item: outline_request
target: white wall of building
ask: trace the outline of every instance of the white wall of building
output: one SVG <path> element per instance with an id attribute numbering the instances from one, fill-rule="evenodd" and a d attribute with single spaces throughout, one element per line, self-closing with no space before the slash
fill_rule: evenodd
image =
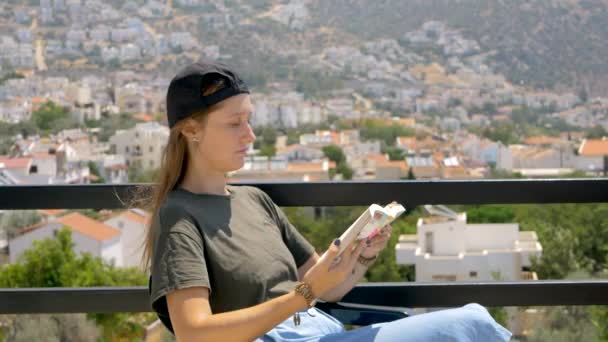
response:
<path id="1" fill-rule="evenodd" d="M 140 266 L 140 262 L 143 254 L 143 250 L 141 246 L 146 237 L 146 227 L 140 223 L 127 219 L 124 215 L 120 215 L 103 222 L 107 225 L 115 228 L 121 230 L 122 266 L 127 267 L 135 266 Z"/>
<path id="2" fill-rule="evenodd" d="M 122 250 L 123 252 L 121 241 L 121 236 L 119 235 L 111 239 L 106 240 L 102 242 L 99 242 L 101 249 L 101 255 L 102 259 L 112 263 L 118 267 L 124 267 L 123 260 L 123 255 Z"/>
<path id="3" fill-rule="evenodd" d="M 72 238 L 74 245 L 74 249 L 75 253 L 80 254 L 86 252 L 90 253 L 93 257 L 100 257 L 108 262 L 113 258 L 122 262 L 120 240 L 118 236 L 114 239 L 110 239 L 103 243 L 86 235 L 80 233 L 72 229 Z M 42 240 L 48 238 L 53 238 L 55 234 L 54 232 L 63 228 L 62 224 L 55 222 L 51 222 L 43 226 L 32 231 L 19 236 L 9 241 L 9 258 L 11 263 L 15 263 L 20 255 L 27 249 L 31 247 L 34 241 Z"/>
<path id="4" fill-rule="evenodd" d="M 143 169 L 153 169 L 159 167 L 162 150 L 166 144 L 169 136 L 169 129 L 155 122 L 137 124 L 134 128 L 127 130 L 120 130 L 110 138 L 110 144 L 115 147 L 116 153 L 124 155 L 128 163 L 140 162 Z"/>
<path id="5" fill-rule="evenodd" d="M 518 224 L 466 224 L 466 214 L 460 213 L 457 219 L 441 219 L 432 221 L 418 220 L 416 235 L 402 235 L 396 247 L 396 258 L 398 264 L 415 264 L 416 272 L 416 281 L 462 281 L 475 280 L 479 281 L 500 280 L 522 280 L 522 267 L 530 265 L 530 258 L 533 254 L 538 257 L 542 252 L 542 248 L 534 232 L 520 232 Z"/>

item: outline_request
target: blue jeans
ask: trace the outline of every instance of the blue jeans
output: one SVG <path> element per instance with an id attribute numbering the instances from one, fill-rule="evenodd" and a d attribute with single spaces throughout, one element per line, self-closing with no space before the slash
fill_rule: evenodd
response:
<path id="1" fill-rule="evenodd" d="M 309 316 L 306 311 L 300 312 L 301 322 L 299 326 L 294 326 L 292 317 L 284 321 L 263 336 L 254 341 L 259 342 L 279 341 L 302 342 L 369 341 L 383 342 L 408 341 L 509 341 L 511 336 L 510 332 L 493 320 L 485 308 L 477 304 L 469 304 L 459 308 L 449 309 L 411 316 L 390 322 L 380 323 L 345 331 L 343 325 L 333 317 L 319 310 L 313 308 L 309 312 L 316 316 Z"/>

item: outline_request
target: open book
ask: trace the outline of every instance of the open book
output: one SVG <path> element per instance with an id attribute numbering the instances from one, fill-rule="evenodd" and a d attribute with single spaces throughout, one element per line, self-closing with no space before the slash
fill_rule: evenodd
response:
<path id="1" fill-rule="evenodd" d="M 375 235 L 379 233 L 381 228 L 392 222 L 402 214 L 406 210 L 403 206 L 394 201 L 384 207 L 376 204 L 370 205 L 360 216 L 340 237 L 341 242 L 339 255 L 356 240 L 370 239 Z"/>

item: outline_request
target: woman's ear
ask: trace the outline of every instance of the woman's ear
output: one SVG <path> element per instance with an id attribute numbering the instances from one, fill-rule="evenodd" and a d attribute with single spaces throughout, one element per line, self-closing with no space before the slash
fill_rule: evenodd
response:
<path id="1" fill-rule="evenodd" d="M 188 141 L 192 141 L 194 139 L 198 138 L 200 133 L 200 129 L 201 129 L 197 123 L 192 120 L 188 119 L 185 120 L 187 120 L 184 124 L 180 132 Z"/>

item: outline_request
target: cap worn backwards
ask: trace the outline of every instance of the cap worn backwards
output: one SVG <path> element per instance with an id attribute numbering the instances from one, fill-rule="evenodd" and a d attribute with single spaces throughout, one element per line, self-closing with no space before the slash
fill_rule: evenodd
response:
<path id="1" fill-rule="evenodd" d="M 177 122 L 194 114 L 210 107 L 228 98 L 240 94 L 250 92 L 243 80 L 233 71 L 227 66 L 221 63 L 213 61 L 202 61 L 192 64 L 181 70 L 171 81 L 167 93 L 166 102 L 169 127 L 173 127 Z M 219 80 L 223 80 L 223 86 L 216 91 L 210 94 L 205 95 L 205 91 L 210 85 Z"/>

